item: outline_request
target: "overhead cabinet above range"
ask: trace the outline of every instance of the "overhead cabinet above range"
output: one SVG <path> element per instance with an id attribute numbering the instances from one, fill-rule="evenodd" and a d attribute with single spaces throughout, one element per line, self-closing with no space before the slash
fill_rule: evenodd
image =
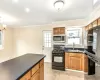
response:
<path id="1" fill-rule="evenodd" d="M 60 35 L 65 34 L 65 27 L 55 27 L 57 28 L 53 28 L 53 35 Z"/>

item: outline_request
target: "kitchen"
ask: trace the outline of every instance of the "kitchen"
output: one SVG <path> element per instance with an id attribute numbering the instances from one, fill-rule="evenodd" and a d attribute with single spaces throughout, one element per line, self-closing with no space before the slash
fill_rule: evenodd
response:
<path id="1" fill-rule="evenodd" d="M 22 0 L 2 0 L 4 1 L 0 1 L 0 76 L 1 80 L 67 80 L 65 79 L 74 80 L 100 80 L 100 63 L 99 46 L 100 14 L 100 1 L 98 0 L 74 0 L 76 1 L 71 0 L 65 1 L 67 0 L 46 0 L 48 1 L 42 0 L 41 1 L 35 0 L 26 1 Z M 56 7 L 59 3 L 63 5 L 63 7 L 60 6 Z"/>

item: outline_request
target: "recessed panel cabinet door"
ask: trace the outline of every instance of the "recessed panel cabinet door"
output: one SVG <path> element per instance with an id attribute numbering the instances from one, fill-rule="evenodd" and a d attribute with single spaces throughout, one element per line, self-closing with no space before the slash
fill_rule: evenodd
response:
<path id="1" fill-rule="evenodd" d="M 44 63 L 40 68 L 40 80 L 44 80 Z"/>
<path id="2" fill-rule="evenodd" d="M 96 20 L 92 23 L 93 27 L 96 27 L 98 25 L 98 21 Z"/>
<path id="3" fill-rule="evenodd" d="M 88 58 L 85 54 L 84 57 L 84 72 L 88 72 Z"/>
<path id="4" fill-rule="evenodd" d="M 82 65 L 81 61 L 82 62 L 80 58 L 76 57 L 70 57 L 70 68 L 74 70 L 82 70 L 81 65 Z"/>
<path id="5" fill-rule="evenodd" d="M 53 28 L 53 35 L 56 35 L 65 34 L 65 27 L 56 27 L 58 28 Z"/>
<path id="6" fill-rule="evenodd" d="M 28 73 L 23 76 L 20 80 L 30 80 L 31 76 L 31 72 L 29 71 Z"/>
<path id="7" fill-rule="evenodd" d="M 69 53 L 65 53 L 65 68 L 69 68 Z"/>
<path id="8" fill-rule="evenodd" d="M 61 27 L 63 28 L 58 28 L 60 29 L 59 34 L 65 34 L 65 27 Z"/>
<path id="9" fill-rule="evenodd" d="M 89 24 L 89 29 L 92 29 L 93 27 L 93 25 L 91 24 Z"/>
<path id="10" fill-rule="evenodd" d="M 78 70 L 82 70 L 82 55 L 80 54 L 71 53 L 70 55 L 69 53 L 69 69 Z"/>
<path id="11" fill-rule="evenodd" d="M 59 34 L 59 28 L 53 28 L 53 34 L 55 35 Z"/>
<path id="12" fill-rule="evenodd" d="M 100 25 L 100 17 L 98 20 L 98 25 Z"/>
<path id="13" fill-rule="evenodd" d="M 40 80 L 40 71 L 38 70 L 31 78 L 31 80 Z"/>

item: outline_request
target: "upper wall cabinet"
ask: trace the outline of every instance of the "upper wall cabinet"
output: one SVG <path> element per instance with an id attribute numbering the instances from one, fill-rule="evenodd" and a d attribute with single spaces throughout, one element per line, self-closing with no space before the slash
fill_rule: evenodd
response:
<path id="1" fill-rule="evenodd" d="M 94 27 L 92 26 L 94 25 L 90 24 L 88 25 L 89 29 L 92 29 Z"/>
<path id="2" fill-rule="evenodd" d="M 53 28 L 53 35 L 56 35 L 65 34 L 65 27 L 55 27 L 57 28 Z"/>
<path id="3" fill-rule="evenodd" d="M 85 30 L 88 31 L 89 29 L 88 25 L 87 27 L 86 25 Z"/>
<path id="4" fill-rule="evenodd" d="M 93 27 L 99 26 L 98 25 L 98 20 L 96 20 L 92 23 Z"/>
<path id="5" fill-rule="evenodd" d="M 98 25 L 100 25 L 100 17 L 98 20 Z"/>

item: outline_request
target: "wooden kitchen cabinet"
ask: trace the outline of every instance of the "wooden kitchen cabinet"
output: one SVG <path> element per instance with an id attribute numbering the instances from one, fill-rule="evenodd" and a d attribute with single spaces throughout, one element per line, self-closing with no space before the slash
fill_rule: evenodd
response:
<path id="1" fill-rule="evenodd" d="M 85 54 L 84 57 L 84 66 L 83 70 L 84 72 L 88 72 L 88 58 Z"/>
<path id="2" fill-rule="evenodd" d="M 59 30 L 59 34 L 65 34 L 65 27 L 58 28 L 61 30 Z"/>
<path id="3" fill-rule="evenodd" d="M 32 69 L 21 78 L 18 80 L 44 80 L 44 59 L 42 59 L 39 63 L 35 65 Z"/>
<path id="4" fill-rule="evenodd" d="M 93 28 L 93 25 L 91 24 L 88 25 L 89 29 L 89 30 Z"/>
<path id="5" fill-rule="evenodd" d="M 53 28 L 53 35 L 56 35 L 65 34 L 65 27 L 56 27 L 58 28 Z"/>
<path id="6" fill-rule="evenodd" d="M 100 17 L 98 20 L 98 25 L 100 25 Z"/>
<path id="7" fill-rule="evenodd" d="M 31 78 L 31 80 L 40 80 L 40 71 L 38 70 Z"/>
<path id="8" fill-rule="evenodd" d="M 69 68 L 75 70 L 82 70 L 82 54 L 80 53 L 70 53 L 69 56 Z"/>
<path id="9" fill-rule="evenodd" d="M 53 34 L 55 35 L 59 34 L 59 28 L 53 28 Z"/>
<path id="10" fill-rule="evenodd" d="M 44 63 L 40 68 L 40 80 L 44 80 Z"/>
<path id="11" fill-rule="evenodd" d="M 67 52 L 65 55 L 65 68 L 69 68 L 69 54 Z"/>
<path id="12" fill-rule="evenodd" d="M 39 64 L 36 65 L 36 66 L 32 68 L 32 75 L 34 75 L 37 70 L 38 72 L 39 68 Z"/>
<path id="13" fill-rule="evenodd" d="M 23 76 L 20 80 L 29 80 L 31 77 L 31 72 L 29 71 L 28 73 Z"/>
<path id="14" fill-rule="evenodd" d="M 88 25 L 87 27 L 86 25 L 85 30 L 88 31 L 89 29 Z"/>
<path id="15" fill-rule="evenodd" d="M 44 80 L 44 58 L 40 63 L 40 80 Z"/>
<path id="16" fill-rule="evenodd" d="M 88 63 L 87 59 L 88 59 L 86 55 L 82 53 L 65 53 L 65 68 L 69 69 L 82 71 L 87 72 L 88 70 Z"/>
<path id="17" fill-rule="evenodd" d="M 92 23 L 93 27 L 96 27 L 98 24 L 98 20 L 96 20 Z"/>

